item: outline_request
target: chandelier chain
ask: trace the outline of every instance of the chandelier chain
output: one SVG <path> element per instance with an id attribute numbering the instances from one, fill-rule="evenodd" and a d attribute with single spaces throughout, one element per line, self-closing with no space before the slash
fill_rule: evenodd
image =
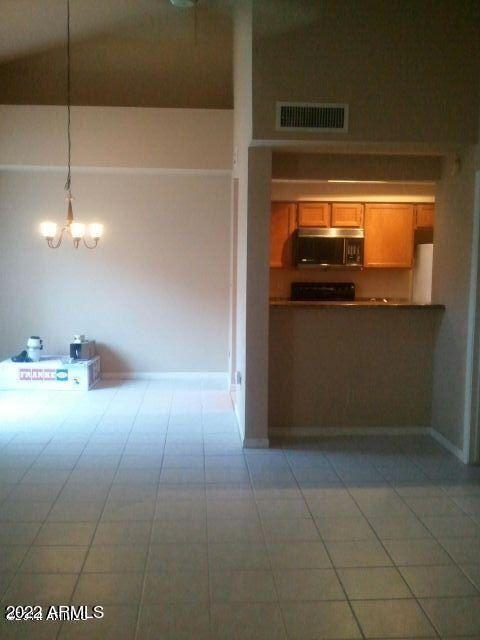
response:
<path id="1" fill-rule="evenodd" d="M 66 93 L 67 121 L 68 165 L 68 170 L 65 185 L 65 189 L 68 203 L 66 220 L 64 225 L 59 230 L 56 223 L 46 221 L 41 224 L 41 232 L 47 242 L 48 247 L 52 249 L 58 249 L 62 242 L 64 235 L 69 234 L 73 241 L 74 248 L 77 249 L 82 241 L 86 249 L 95 249 L 103 232 L 103 225 L 98 223 L 93 223 L 89 225 L 89 240 L 85 236 L 85 225 L 74 220 L 72 201 L 71 180 L 71 48 L 70 25 L 70 0 L 66 0 L 66 27 L 67 31 L 66 46 Z"/>
<path id="2" fill-rule="evenodd" d="M 197 6 L 197 2 L 195 2 L 194 9 L 194 46 L 197 46 L 197 33 L 198 23 Z"/>
<path id="3" fill-rule="evenodd" d="M 68 168 L 67 179 L 65 185 L 65 190 L 68 194 L 68 198 L 72 199 L 71 190 L 71 112 L 71 73 L 70 36 L 70 0 L 67 0 L 67 131 L 68 153 Z"/>

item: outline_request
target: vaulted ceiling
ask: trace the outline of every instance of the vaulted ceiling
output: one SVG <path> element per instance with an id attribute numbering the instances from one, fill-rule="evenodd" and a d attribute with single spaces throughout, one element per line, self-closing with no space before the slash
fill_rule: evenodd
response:
<path id="1" fill-rule="evenodd" d="M 233 107 L 232 86 L 232 32 L 230 0 L 199 0 L 196 9 L 177 9 L 167 0 L 71 0 L 71 19 L 72 103 L 80 105 L 210 108 L 229 108 Z M 0 104 L 64 104 L 66 99 L 66 0 L 0 0 Z"/>

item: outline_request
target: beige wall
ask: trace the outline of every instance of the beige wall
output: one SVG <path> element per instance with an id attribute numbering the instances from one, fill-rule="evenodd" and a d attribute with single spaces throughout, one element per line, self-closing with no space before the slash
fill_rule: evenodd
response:
<path id="1" fill-rule="evenodd" d="M 31 136 L 19 124 L 9 132 L 3 125 L 0 137 L 0 202 L 1 324 L 0 354 L 2 358 L 22 349 L 28 335 L 39 333 L 44 339 L 47 352 L 65 352 L 72 334 L 81 332 L 98 341 L 105 372 L 227 371 L 228 350 L 230 230 L 230 183 L 231 131 L 222 113 L 216 123 L 213 111 L 206 131 L 215 131 L 214 152 L 205 147 L 203 157 L 196 145 L 209 137 L 206 132 L 199 133 L 199 124 L 189 143 L 181 140 L 183 155 L 173 153 L 172 171 L 168 169 L 168 153 L 156 150 L 161 138 L 160 124 L 150 146 L 147 142 L 156 113 L 148 112 L 144 122 L 137 110 L 122 110 L 123 128 L 113 110 L 97 110 L 97 117 L 88 121 L 99 132 L 88 131 L 89 149 L 83 143 L 81 130 L 76 132 L 76 141 L 83 164 L 118 163 L 119 168 L 99 169 L 92 165 L 73 170 L 74 211 L 78 219 L 88 222 L 97 219 L 105 223 L 105 237 L 96 251 L 74 250 L 68 241 L 56 251 L 49 250 L 37 231 L 40 220 L 47 218 L 62 222 L 66 213 L 63 189 L 66 171 L 32 165 L 40 160 L 36 144 L 42 138 L 35 123 L 41 122 L 41 132 L 48 132 L 48 110 L 29 108 L 29 119 L 24 121 L 21 109 L 17 122 L 30 127 Z M 125 167 L 126 156 L 103 148 L 104 140 L 128 135 L 129 142 L 120 142 L 126 150 L 141 148 L 141 152 L 127 156 L 136 166 Z M 50 164 L 62 162 L 54 148 L 62 148 L 63 139 L 52 125 L 51 139 L 44 150 Z M 176 118 L 184 118 L 187 132 L 190 113 L 179 113 Z M 19 139 L 17 159 L 10 138 Z M 5 169 L 15 158 L 19 164 Z M 53 123 L 59 114 L 52 108 Z M 157 110 L 160 123 L 164 114 Z M 27 141 L 32 138 L 31 154 Z"/>
<path id="2" fill-rule="evenodd" d="M 472 289 L 476 295 L 470 299 L 470 310 L 472 318 L 468 346 L 471 357 L 467 362 L 467 375 L 471 375 L 472 385 L 468 390 L 466 399 L 467 437 L 464 447 L 470 462 L 480 463 L 480 427 L 479 423 L 480 389 L 480 339 L 480 297 L 479 293 L 480 287 L 479 249 L 480 243 L 478 232 L 480 225 L 480 144 L 476 145 L 475 162 L 474 236 L 473 240 L 474 244 L 472 264 Z"/>
<path id="3" fill-rule="evenodd" d="M 286 429 L 294 431 L 334 427 L 430 427 L 433 347 L 438 323 L 442 312 L 432 309 L 416 310 L 351 308 L 331 309 L 272 307 L 270 311 L 269 410 L 269 429 Z"/>
<path id="4" fill-rule="evenodd" d="M 246 398 L 245 407 L 246 439 L 247 443 L 265 445 L 268 431 L 268 403 L 269 311 L 268 295 L 269 285 L 269 229 L 271 193 L 271 153 L 269 149 L 261 148 L 250 148 L 249 154 L 247 247 L 246 308 L 246 369 L 245 382 Z"/>
<path id="5" fill-rule="evenodd" d="M 229 3 L 222 0 L 201 1 L 194 11 L 175 8 L 168 0 L 71 0 L 71 32 L 72 102 L 78 105 L 94 105 L 190 108 L 232 108 L 232 29 Z M 0 102 L 15 104 L 66 104 L 66 0 L 0 0 Z"/>
<path id="6" fill-rule="evenodd" d="M 329 183 L 325 181 L 293 180 L 284 180 L 274 179 L 272 183 L 272 201 L 293 200 L 297 201 L 308 200 L 368 202 L 433 202 L 435 194 L 435 183 L 410 183 L 394 182 L 382 184 L 376 184 L 360 183 L 356 184 L 348 183 Z"/>
<path id="7" fill-rule="evenodd" d="M 272 162 L 270 148 L 251 148 L 252 134 L 252 0 L 246 0 L 235 4 L 234 30 L 234 146 L 236 161 L 233 174 L 239 181 L 238 223 L 237 316 L 236 366 L 241 380 L 236 386 L 235 403 L 240 426 L 246 446 L 265 446 L 268 441 L 268 398 L 267 393 L 268 375 L 268 235 L 271 192 L 271 168 Z"/>
<path id="8" fill-rule="evenodd" d="M 72 107 L 72 163 L 77 166 L 181 169 L 186 170 L 230 170 L 232 162 L 232 134 L 233 112 L 229 110 L 117 108 L 109 107 Z M 65 165 L 67 151 L 65 107 L 0 105 L 0 165 Z"/>
<path id="9" fill-rule="evenodd" d="M 236 371 L 231 372 L 232 379 L 237 382 L 237 371 L 239 378 L 234 399 L 241 432 L 245 435 L 245 409 L 246 395 L 245 388 L 246 366 L 246 309 L 247 249 L 248 199 L 248 151 L 252 136 L 252 47 L 251 0 L 235 3 L 234 23 L 233 58 L 234 113 L 233 120 L 233 144 L 235 160 L 233 168 L 233 175 L 238 181 L 238 203 L 232 203 L 232 210 L 237 205 L 237 248 L 236 255 L 237 263 L 235 271 L 237 277 L 236 294 L 232 311 L 236 317 L 236 330 L 235 343 L 231 347 L 235 352 L 235 360 Z"/>
<path id="10" fill-rule="evenodd" d="M 367 2 L 327 0 L 323 2 L 302 1 L 280 11 L 277 2 L 254 2 L 253 111 L 254 139 L 322 139 L 378 142 L 459 143 L 475 143 L 478 129 L 480 21 L 478 3 L 471 0 L 460 2 L 445 0 L 434 3 L 423 0 L 415 2 L 372 0 Z M 345 102 L 351 106 L 349 134 L 282 132 L 275 131 L 275 102 L 280 101 Z"/>
<path id="11" fill-rule="evenodd" d="M 371 180 L 394 181 L 399 188 L 403 187 L 402 183 L 423 182 L 431 183 L 439 179 L 441 172 L 441 161 L 439 157 L 434 155 L 389 155 L 371 152 L 357 153 L 341 153 L 339 148 L 336 153 L 316 152 L 312 149 L 309 153 L 303 152 L 274 152 L 272 162 L 272 175 L 274 179 L 282 180 L 356 180 L 360 181 Z M 357 189 L 365 187 L 367 189 L 379 187 L 368 185 L 352 187 Z M 343 184 L 340 188 L 348 188 L 352 186 Z M 389 185 L 381 185 L 385 189 L 390 189 Z M 336 185 L 330 185 L 333 190 Z"/>
<path id="12" fill-rule="evenodd" d="M 447 157 L 444 162 L 442 178 L 438 185 L 436 196 L 436 218 L 433 283 L 433 299 L 446 304 L 446 312 L 441 325 L 435 351 L 432 426 L 461 450 L 464 443 L 463 437 L 465 410 L 467 343 L 468 337 L 468 318 L 472 245 L 474 190 L 475 147 L 464 148 L 460 156 L 461 170 L 453 175 L 453 157 Z"/>

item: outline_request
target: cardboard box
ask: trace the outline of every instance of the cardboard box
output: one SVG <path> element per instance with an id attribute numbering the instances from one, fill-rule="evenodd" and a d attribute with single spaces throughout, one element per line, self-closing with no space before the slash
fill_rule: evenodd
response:
<path id="1" fill-rule="evenodd" d="M 65 356 L 42 356 L 39 362 L 17 363 L 7 360 L 0 363 L 0 389 L 34 389 L 57 390 L 75 390 L 86 391 L 94 387 L 100 379 L 100 357 L 96 356 L 90 360 L 69 362 L 70 358 Z"/>

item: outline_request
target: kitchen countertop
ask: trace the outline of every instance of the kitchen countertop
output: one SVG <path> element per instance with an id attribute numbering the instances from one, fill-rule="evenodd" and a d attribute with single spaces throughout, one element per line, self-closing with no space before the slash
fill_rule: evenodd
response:
<path id="1" fill-rule="evenodd" d="M 337 308 L 341 307 L 352 308 L 391 308 L 414 309 L 433 309 L 444 310 L 446 305 L 438 304 L 419 304 L 403 299 L 387 299 L 386 303 L 383 299 L 375 298 L 376 299 L 363 298 L 358 298 L 352 301 L 294 301 L 284 298 L 270 298 L 270 306 L 277 307 L 302 307 Z"/>

